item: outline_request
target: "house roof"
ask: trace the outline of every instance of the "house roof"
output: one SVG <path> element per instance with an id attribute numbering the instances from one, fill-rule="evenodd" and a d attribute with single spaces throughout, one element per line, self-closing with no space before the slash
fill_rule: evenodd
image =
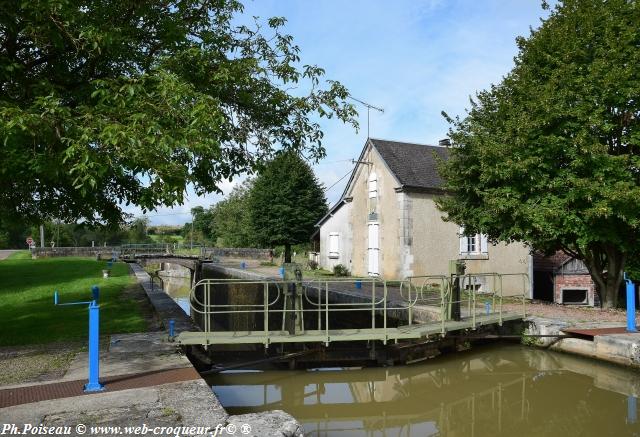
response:
<path id="1" fill-rule="evenodd" d="M 440 190 L 443 184 L 443 180 L 440 176 L 437 169 L 438 162 L 436 157 L 446 160 L 449 155 L 449 151 L 446 147 L 386 140 L 370 138 L 369 140 L 372 145 L 376 149 L 404 190 Z"/>

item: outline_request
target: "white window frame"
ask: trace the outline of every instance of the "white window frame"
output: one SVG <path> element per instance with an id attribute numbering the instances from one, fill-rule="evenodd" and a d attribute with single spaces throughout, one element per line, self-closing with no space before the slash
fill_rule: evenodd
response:
<path id="1" fill-rule="evenodd" d="M 464 227 L 460 227 L 459 236 L 459 252 L 461 256 L 480 255 L 488 256 L 488 246 L 487 235 L 479 233 L 472 235 L 465 234 Z"/>
<path id="2" fill-rule="evenodd" d="M 340 232 L 330 232 L 328 236 L 328 258 L 333 259 L 340 259 Z M 335 245 L 331 244 L 335 241 Z"/>

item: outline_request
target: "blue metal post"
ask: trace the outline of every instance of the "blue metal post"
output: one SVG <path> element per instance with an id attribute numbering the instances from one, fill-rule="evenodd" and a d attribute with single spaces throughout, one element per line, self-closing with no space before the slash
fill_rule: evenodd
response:
<path id="1" fill-rule="evenodd" d="M 243 260 L 240 265 L 241 269 L 245 269 L 246 268 L 246 264 Z"/>
<path id="2" fill-rule="evenodd" d="M 487 315 L 491 313 L 491 303 L 487 301 L 486 303 L 485 301 L 485 311 Z"/>
<path id="3" fill-rule="evenodd" d="M 94 301 L 98 302 L 99 300 L 99 288 L 97 285 L 93 285 L 91 288 L 93 299 Z"/>
<path id="4" fill-rule="evenodd" d="M 637 329 L 635 319 L 636 315 L 635 300 L 635 285 L 629 278 L 628 280 L 625 272 L 626 290 L 627 324 L 627 332 L 637 332 Z"/>
<path id="5" fill-rule="evenodd" d="M 360 280 L 356 280 L 355 283 L 355 288 L 357 289 L 361 289 L 362 287 L 362 281 Z"/>
<path id="6" fill-rule="evenodd" d="M 99 381 L 99 306 L 95 300 L 89 306 L 89 363 L 88 382 L 84 387 L 84 392 L 95 392 L 104 390 L 103 386 Z"/>
<path id="7" fill-rule="evenodd" d="M 54 292 L 54 305 L 58 305 L 59 301 L 59 295 L 57 290 L 55 291 Z"/>
<path id="8" fill-rule="evenodd" d="M 282 279 L 283 278 L 285 277 L 285 269 L 284 267 L 280 267 L 279 269 L 279 273 Z"/>
<path id="9" fill-rule="evenodd" d="M 635 424 L 637 421 L 637 413 L 638 409 L 637 404 L 637 399 L 634 395 L 629 395 L 627 398 L 627 405 L 628 409 L 627 414 L 627 423 L 630 424 Z"/>
<path id="10" fill-rule="evenodd" d="M 170 319 L 169 322 L 169 337 L 172 338 L 174 337 L 175 325 L 175 321 L 174 319 Z"/>

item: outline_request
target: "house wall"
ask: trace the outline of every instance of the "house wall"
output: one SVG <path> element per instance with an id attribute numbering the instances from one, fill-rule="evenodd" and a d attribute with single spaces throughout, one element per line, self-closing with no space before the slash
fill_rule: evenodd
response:
<path id="1" fill-rule="evenodd" d="M 352 271 L 352 237 L 351 214 L 352 205 L 350 202 L 339 207 L 331 217 L 327 218 L 320 228 L 320 258 L 319 263 L 321 267 L 331 271 L 336 264 L 343 264 Z M 339 258 L 329 258 L 329 252 L 330 247 L 329 239 L 329 235 L 335 232 L 339 234 Z"/>
<path id="2" fill-rule="evenodd" d="M 352 204 L 353 244 L 353 266 L 352 271 L 354 275 L 363 276 L 368 275 L 368 226 L 369 222 L 368 211 L 369 201 L 368 184 L 370 172 L 375 170 L 377 177 L 377 208 L 379 228 L 379 243 L 380 251 L 379 262 L 380 276 L 389 279 L 400 277 L 399 261 L 399 220 L 396 189 L 397 184 L 395 179 L 378 153 L 368 146 L 361 160 L 372 164 L 360 164 L 357 169 L 349 191 L 348 196 L 353 198 Z"/>
<path id="3" fill-rule="evenodd" d="M 459 226 L 454 223 L 446 222 L 442 219 L 444 214 L 438 209 L 435 202 L 437 195 L 424 193 L 408 193 L 412 200 L 412 244 L 411 251 L 412 261 L 408 270 L 415 276 L 424 275 L 449 275 L 449 260 L 461 259 L 459 241 Z M 497 245 L 489 245 L 487 254 L 483 254 L 461 257 L 465 260 L 467 273 L 529 274 L 530 266 L 532 260 L 529 249 L 522 244 L 515 243 L 507 245 L 502 243 Z M 523 290 L 523 276 L 504 276 L 502 287 L 504 296 L 521 294 Z M 482 289 L 491 291 L 494 287 L 492 279 L 477 278 L 485 282 Z M 527 281 L 524 285 L 528 293 L 531 282 Z"/>
<path id="4" fill-rule="evenodd" d="M 435 205 L 435 195 L 425 193 L 397 192 L 398 183 L 376 150 L 368 147 L 361 160 L 372 164 L 359 164 L 346 196 L 353 199 L 350 204 L 352 245 L 351 270 L 354 275 L 365 277 L 368 273 L 368 210 L 369 201 L 368 184 L 370 172 L 376 171 L 378 188 L 377 206 L 380 241 L 380 255 L 379 260 L 380 276 L 386 279 L 401 279 L 408 276 L 429 275 L 449 275 L 449 261 L 460 258 L 459 246 L 458 225 L 442 220 L 443 213 Z M 490 273 L 529 274 L 532 261 L 528 248 L 521 244 L 500 245 L 489 245 L 488 255 L 478 255 L 466 260 L 468 273 Z M 508 276 L 503 279 L 503 296 L 522 294 L 523 277 Z M 324 248 L 328 245 L 323 236 L 322 243 Z M 492 288 L 492 284 L 487 284 L 487 288 Z M 530 287 L 530 281 L 524 285 Z"/>

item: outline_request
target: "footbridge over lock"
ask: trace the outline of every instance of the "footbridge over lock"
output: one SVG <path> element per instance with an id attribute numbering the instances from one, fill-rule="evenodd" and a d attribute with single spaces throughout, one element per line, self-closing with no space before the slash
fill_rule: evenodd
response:
<path id="1" fill-rule="evenodd" d="M 504 322 L 524 319 L 526 313 L 525 298 L 529 293 L 529 279 L 526 274 L 508 274 L 487 273 L 477 274 L 413 276 L 400 281 L 386 281 L 376 278 L 317 279 L 304 280 L 299 277 L 292 280 L 272 279 L 268 280 L 204 279 L 197 282 L 191 290 L 191 314 L 202 330 L 198 332 L 181 332 L 176 339 L 180 344 L 210 346 L 236 344 L 263 344 L 265 348 L 272 344 L 297 343 L 321 343 L 327 346 L 334 342 L 367 341 L 393 342 L 438 339 L 459 331 L 472 330 L 489 325 L 501 326 Z M 505 277 L 521 276 L 522 288 L 514 299 L 511 289 L 509 300 L 515 299 L 523 305 L 517 312 L 503 310 Z M 251 320 L 240 329 L 228 321 L 235 316 Z M 228 298 L 241 289 L 250 298 L 240 301 Z M 338 296 L 352 295 L 354 299 L 348 303 Z M 476 285 L 481 282 L 486 285 L 481 291 Z"/>

